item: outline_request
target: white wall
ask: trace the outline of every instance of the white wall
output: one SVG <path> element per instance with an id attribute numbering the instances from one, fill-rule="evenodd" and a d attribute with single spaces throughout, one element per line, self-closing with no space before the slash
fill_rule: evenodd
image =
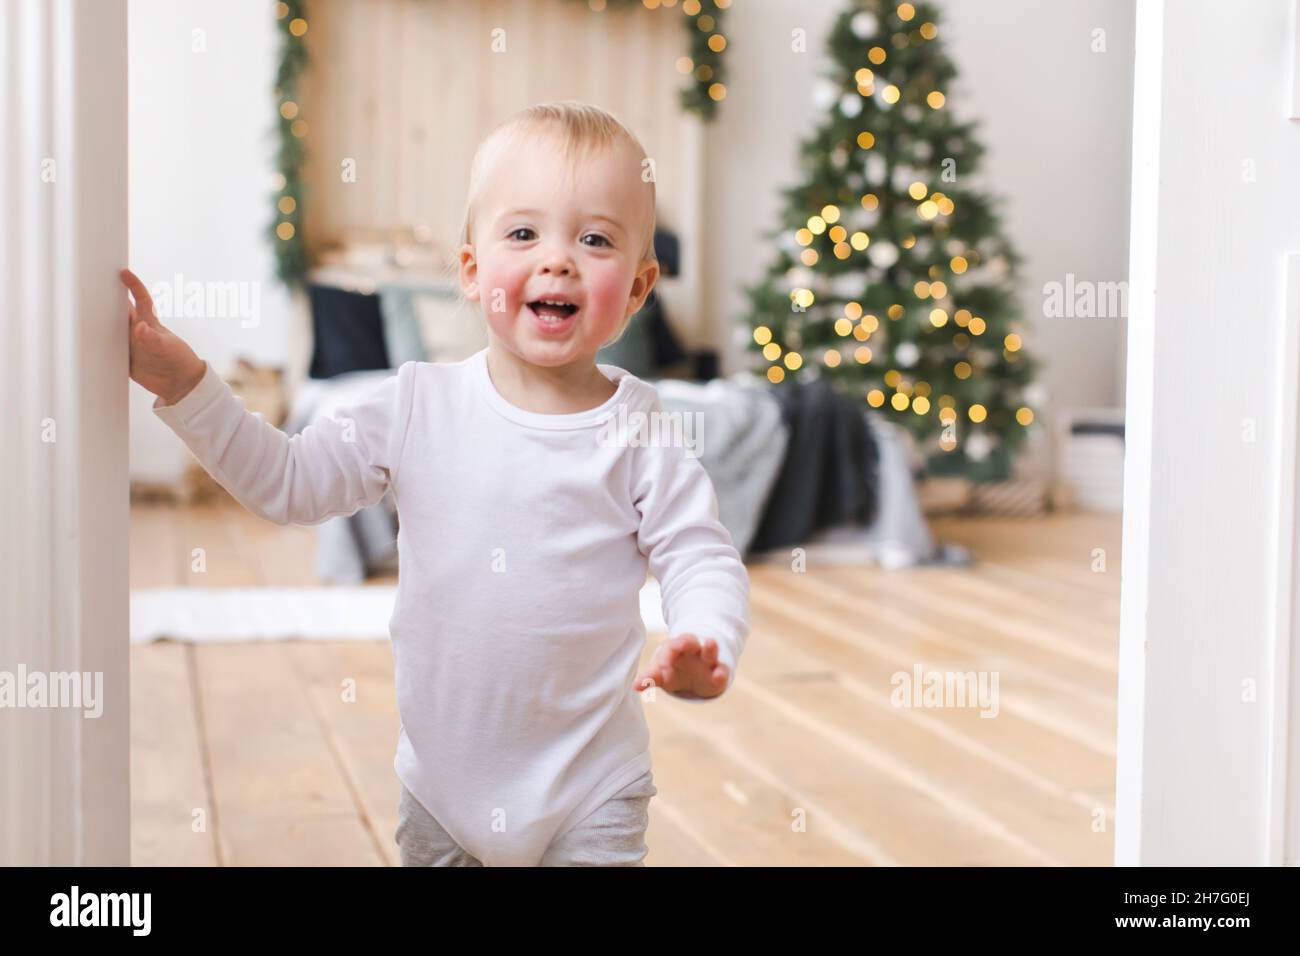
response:
<path id="1" fill-rule="evenodd" d="M 1047 281 L 1065 281 L 1066 273 L 1094 281 L 1121 281 L 1127 278 L 1129 161 L 1134 9 L 1130 0 L 1076 0 L 1046 4 L 1036 0 L 982 0 L 978 3 L 943 1 L 938 35 L 959 71 L 948 101 L 958 118 L 980 120 L 986 153 L 978 180 L 992 195 L 1004 198 L 1004 226 L 1024 258 L 1022 308 L 1034 329 L 1026 344 L 1048 365 L 1040 380 L 1050 394 L 1049 409 L 1070 406 L 1112 406 L 1123 404 L 1123 319 L 1043 319 L 1041 290 Z M 797 144 L 822 118 L 811 100 L 815 80 L 829 65 L 824 39 L 844 4 L 825 0 L 795 5 L 777 0 L 747 0 L 728 11 L 726 31 L 730 36 L 728 95 L 707 139 L 709 241 L 705 250 L 706 308 L 719 330 L 745 313 L 743 285 L 760 278 L 771 259 L 753 253 L 760 235 L 779 224 L 779 189 L 798 182 Z M 808 53 L 793 54 L 789 39 L 796 26 L 807 30 Z M 728 342 L 727 369 L 743 367 L 743 348 Z M 1045 443 L 1026 464 L 1027 473 L 1047 468 Z M 1107 52 L 1091 53 L 1092 30 L 1106 29 Z"/>
<path id="2" fill-rule="evenodd" d="M 272 3 L 264 0 L 129 0 L 130 265 L 150 286 L 176 278 L 207 283 L 243 282 L 253 309 L 165 321 L 223 375 L 238 354 L 266 363 L 287 363 L 291 328 L 288 296 L 275 279 L 272 253 L 263 234 L 272 214 L 275 103 L 272 94 L 279 47 Z M 165 481 L 177 475 L 190 456 L 181 441 L 151 413 L 153 396 L 131 383 L 131 477 Z"/>

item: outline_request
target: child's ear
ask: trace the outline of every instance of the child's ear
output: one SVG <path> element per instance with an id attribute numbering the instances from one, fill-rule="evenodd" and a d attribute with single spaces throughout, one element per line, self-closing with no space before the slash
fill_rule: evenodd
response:
<path id="1" fill-rule="evenodd" d="M 476 301 L 480 298 L 477 280 L 477 263 L 474 248 L 471 244 L 464 244 L 461 249 L 459 256 L 459 279 L 462 291 L 467 300 Z"/>
<path id="2" fill-rule="evenodd" d="M 656 283 L 660 270 L 658 262 L 650 259 L 639 266 L 632 285 L 625 317 L 629 317 L 641 309 L 646 299 Z"/>

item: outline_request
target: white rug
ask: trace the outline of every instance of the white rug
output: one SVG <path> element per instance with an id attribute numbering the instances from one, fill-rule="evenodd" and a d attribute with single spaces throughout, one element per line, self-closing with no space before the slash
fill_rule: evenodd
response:
<path id="1" fill-rule="evenodd" d="M 308 588 L 182 588 L 133 590 L 130 595 L 131 642 L 147 642 L 164 638 L 195 642 L 301 639 L 317 640 L 390 639 L 388 628 L 396 597 L 396 587 L 316 587 Z M 665 631 L 658 584 L 651 578 L 641 592 L 641 608 L 648 634 Z"/>

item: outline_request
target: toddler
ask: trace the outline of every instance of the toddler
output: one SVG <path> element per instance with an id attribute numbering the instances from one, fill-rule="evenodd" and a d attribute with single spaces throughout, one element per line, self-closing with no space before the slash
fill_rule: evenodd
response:
<path id="1" fill-rule="evenodd" d="M 290 437 L 249 411 L 208 365 L 156 319 L 147 287 L 130 271 L 130 377 L 156 395 L 155 413 L 184 440 L 205 468 L 249 510 L 277 524 L 316 524 L 378 502 L 391 488 L 398 509 L 399 586 L 390 624 L 401 725 L 394 766 L 401 783 L 396 840 L 403 865 L 644 865 L 647 809 L 654 787 L 641 691 L 652 686 L 694 703 L 719 696 L 730 686 L 749 629 L 748 578 L 729 534 L 718 520 L 715 491 L 690 450 L 623 433 L 616 441 L 602 424 L 620 412 L 642 422 L 663 414 L 655 389 L 622 369 L 594 361 L 599 349 L 620 336 L 659 276 L 653 249 L 655 195 L 639 141 L 610 114 L 568 101 L 527 109 L 495 129 L 480 146 L 472 163 L 458 273 L 463 294 L 482 305 L 489 345 L 460 363 L 407 362 L 364 398 Z M 659 581 L 669 635 L 640 674 L 636 671 L 646 637 L 638 600 L 648 569 Z"/>

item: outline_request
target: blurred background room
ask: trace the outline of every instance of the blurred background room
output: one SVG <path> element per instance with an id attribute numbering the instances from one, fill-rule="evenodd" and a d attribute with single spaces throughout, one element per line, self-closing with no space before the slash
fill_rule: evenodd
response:
<path id="1" fill-rule="evenodd" d="M 573 98 L 611 110 L 638 135 L 655 165 L 661 278 L 651 299 L 601 359 L 655 383 L 667 409 L 704 415 L 703 455 L 725 524 L 750 568 L 753 629 L 732 690 L 705 708 L 648 700 L 656 782 L 647 865 L 1109 865 L 1113 858 L 1134 15 L 1129 1 L 787 0 L 130 0 L 130 266 L 153 288 L 160 313 L 257 413 L 291 434 L 375 386 L 405 361 L 458 362 L 487 345 L 481 312 L 458 303 L 454 266 L 474 147 L 502 118 L 531 103 Z M 395 864 L 397 714 L 387 628 L 396 586 L 396 513 L 388 501 L 310 528 L 273 526 L 236 505 L 152 411 L 153 395 L 131 385 L 132 853 L 134 864 Z M 649 579 L 641 601 L 652 648 L 664 631 L 656 584 Z"/>

